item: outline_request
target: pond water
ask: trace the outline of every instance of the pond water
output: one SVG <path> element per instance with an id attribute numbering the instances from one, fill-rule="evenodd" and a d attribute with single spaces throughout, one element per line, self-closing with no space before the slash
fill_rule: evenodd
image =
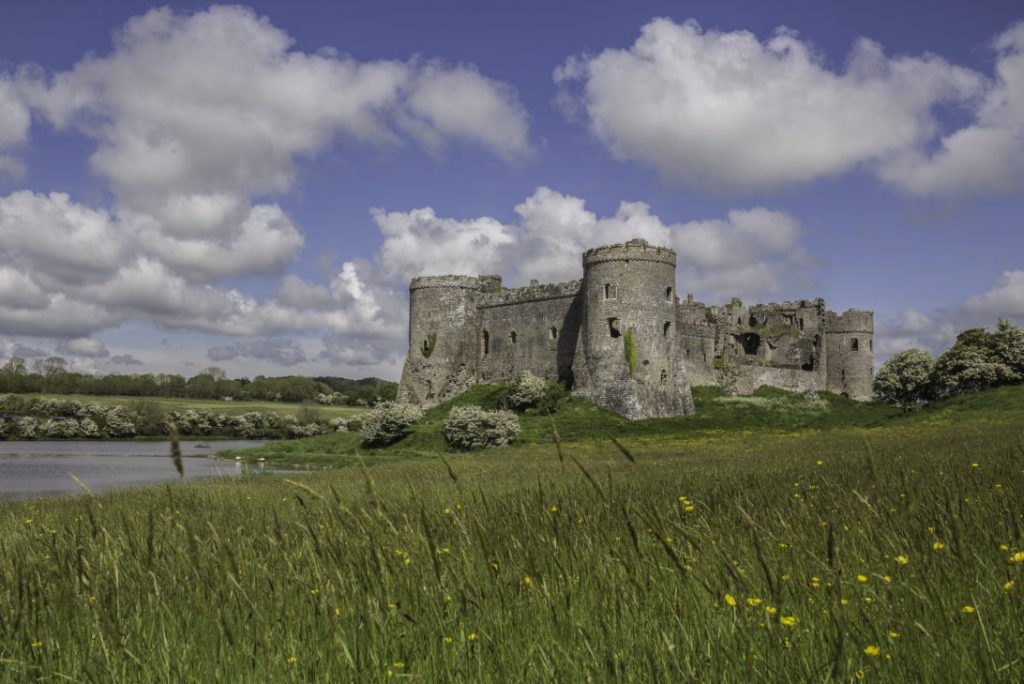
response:
<path id="1" fill-rule="evenodd" d="M 70 496 L 82 494 L 82 490 L 70 475 L 76 476 L 94 493 L 133 486 L 158 483 L 180 478 L 170 456 L 170 441 L 141 442 L 131 441 L 0 441 L 0 499 L 24 499 L 40 496 Z M 228 449 L 257 447 L 267 442 L 259 440 L 232 440 L 205 442 L 181 441 L 184 474 L 187 479 L 211 478 L 263 472 L 276 472 L 259 464 L 249 465 L 240 462 L 219 460 L 209 457 L 215 452 Z"/>

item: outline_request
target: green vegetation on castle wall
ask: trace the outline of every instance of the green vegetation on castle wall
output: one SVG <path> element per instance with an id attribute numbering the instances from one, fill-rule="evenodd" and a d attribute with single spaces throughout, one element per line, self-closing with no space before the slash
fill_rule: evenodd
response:
<path id="1" fill-rule="evenodd" d="M 634 375 L 638 363 L 636 349 L 636 343 L 634 334 L 632 330 L 628 330 L 623 334 L 624 344 L 624 351 L 625 357 L 629 370 L 630 376 Z"/>
<path id="2" fill-rule="evenodd" d="M 431 332 L 427 337 L 425 345 L 421 349 L 422 355 L 426 358 L 430 358 L 435 348 L 437 339 L 437 335 L 435 332 Z"/>

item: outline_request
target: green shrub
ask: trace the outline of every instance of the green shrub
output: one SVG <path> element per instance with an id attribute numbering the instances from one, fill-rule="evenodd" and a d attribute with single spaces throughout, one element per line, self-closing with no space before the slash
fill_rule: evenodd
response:
<path id="1" fill-rule="evenodd" d="M 424 410 L 418 406 L 388 402 L 383 402 L 363 416 L 362 423 L 362 442 L 368 446 L 385 446 L 398 441 L 411 432 L 413 426 L 423 418 Z"/>
<path id="2" fill-rule="evenodd" d="M 476 406 L 453 407 L 443 427 L 443 435 L 450 446 L 461 449 L 475 449 L 501 447 L 509 444 L 519 432 L 520 427 L 518 418 L 512 411 L 504 410 L 488 411 Z"/>

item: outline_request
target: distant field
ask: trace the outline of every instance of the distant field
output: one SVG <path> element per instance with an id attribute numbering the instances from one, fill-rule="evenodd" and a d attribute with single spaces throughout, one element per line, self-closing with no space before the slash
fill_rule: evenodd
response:
<path id="1" fill-rule="evenodd" d="M 296 414 L 304 404 L 266 401 L 230 401 L 178 398 L 118 396 L 69 395 L 45 394 L 23 396 L 42 396 L 50 399 L 63 400 L 73 399 L 83 403 L 94 402 L 103 404 L 131 406 L 141 401 L 152 401 L 158 403 L 167 411 L 175 410 L 180 411 L 191 409 L 207 409 L 227 415 L 236 415 L 252 411 L 267 412 L 273 411 L 282 415 Z M 314 405 L 324 418 L 345 417 L 352 417 L 365 412 L 365 408 L 342 406 L 324 406 Z"/>
<path id="2" fill-rule="evenodd" d="M 569 402 L 555 418 L 563 440 L 556 449 L 546 416 L 524 417 L 521 444 L 489 452 L 447 453 L 436 431 L 446 406 L 428 412 L 428 425 L 391 450 L 359 450 L 357 435 L 344 434 L 267 446 L 269 458 L 367 465 L 302 475 L 137 489 L 93 498 L 0 503 L 0 680 L 73 681 L 758 682 L 1024 682 L 1024 387 L 1011 387 L 954 400 L 912 415 L 826 396 L 823 404 L 770 392 L 742 401 L 698 391 L 702 415 L 631 424 L 582 402 Z M 487 402 L 487 387 L 466 398 Z M 624 454 L 609 441 L 613 435 L 629 450 Z"/>

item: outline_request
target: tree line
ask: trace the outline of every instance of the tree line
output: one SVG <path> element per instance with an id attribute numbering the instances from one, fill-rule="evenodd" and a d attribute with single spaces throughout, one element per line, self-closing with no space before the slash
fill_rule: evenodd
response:
<path id="1" fill-rule="evenodd" d="M 30 368 L 24 358 L 12 356 L 0 368 L 0 393 L 36 393 L 217 399 L 299 402 L 315 402 L 323 404 L 366 406 L 384 400 L 394 400 L 397 390 L 397 383 L 371 377 L 357 380 L 326 376 L 314 378 L 299 376 L 228 378 L 223 370 L 217 367 L 210 367 L 191 377 L 159 373 L 93 375 L 69 371 L 66 359 L 60 356 L 52 356 L 37 360 Z"/>
<path id="2" fill-rule="evenodd" d="M 883 364 L 874 378 L 874 394 L 879 401 L 909 409 L 934 400 L 1005 385 L 1024 383 L 1024 330 L 1001 318 L 994 333 L 981 328 L 964 330 L 960 333 L 952 347 L 937 358 L 925 351 L 916 348 L 899 352 Z"/>

